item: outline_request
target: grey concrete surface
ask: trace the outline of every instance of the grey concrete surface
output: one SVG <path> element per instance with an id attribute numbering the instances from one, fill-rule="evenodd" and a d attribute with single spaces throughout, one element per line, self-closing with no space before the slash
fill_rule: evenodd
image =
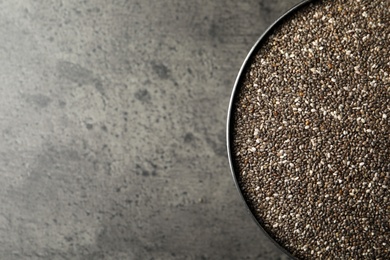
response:
<path id="1" fill-rule="evenodd" d="M 271 22 L 300 0 L 191 0 L 105 0 L 0 0 L 0 259 L 234 259 L 288 259 L 259 230 L 246 211 L 230 175 L 225 145 L 225 120 L 232 85 L 243 60 L 254 42 Z"/>

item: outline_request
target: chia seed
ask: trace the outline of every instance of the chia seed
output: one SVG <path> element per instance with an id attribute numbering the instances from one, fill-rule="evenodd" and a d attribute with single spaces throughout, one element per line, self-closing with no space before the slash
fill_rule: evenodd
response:
<path id="1" fill-rule="evenodd" d="M 258 221 L 277 242 L 294 256 L 300 259 L 390 259 L 390 203 L 389 199 L 390 173 L 389 131 L 390 61 L 390 0 L 319 0 L 305 6 L 278 25 L 253 54 L 237 88 L 232 108 L 231 151 L 236 178 L 246 201 Z"/>

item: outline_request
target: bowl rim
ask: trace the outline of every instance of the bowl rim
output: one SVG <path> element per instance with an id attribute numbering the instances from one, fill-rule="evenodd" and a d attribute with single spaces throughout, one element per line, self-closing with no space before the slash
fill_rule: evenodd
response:
<path id="1" fill-rule="evenodd" d="M 278 26 L 281 24 L 289 17 L 302 7 L 316 0 L 304 0 L 299 3 L 295 5 L 283 14 L 265 30 L 255 43 L 250 50 L 241 66 L 235 81 L 230 99 L 228 110 L 227 119 L 226 131 L 227 151 L 230 168 L 231 173 L 236 187 L 239 193 L 241 198 L 244 202 L 246 209 L 252 217 L 252 218 L 263 233 L 285 254 L 292 259 L 298 259 L 297 257 L 292 255 L 293 254 L 276 241 L 271 235 L 256 218 L 254 213 L 248 204 L 240 187 L 236 173 L 234 167 L 235 162 L 234 162 L 232 154 L 232 144 L 231 140 L 232 136 L 233 121 L 232 117 L 234 104 L 237 94 L 237 91 L 240 87 L 242 80 L 245 75 L 247 69 L 250 65 L 250 61 L 254 54 L 261 48 L 262 44 L 266 39 L 274 30 Z"/>

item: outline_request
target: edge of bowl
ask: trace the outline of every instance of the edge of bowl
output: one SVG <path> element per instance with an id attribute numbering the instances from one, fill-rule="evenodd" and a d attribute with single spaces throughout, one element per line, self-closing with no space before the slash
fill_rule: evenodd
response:
<path id="1" fill-rule="evenodd" d="M 234 162 L 232 154 L 232 144 L 231 140 L 232 134 L 232 112 L 237 93 L 239 87 L 245 72 L 249 65 L 250 60 L 258 49 L 261 48 L 262 43 L 271 32 L 279 25 L 300 8 L 316 0 L 304 0 L 291 8 L 278 18 L 275 22 L 270 25 L 258 39 L 250 50 L 241 66 L 241 67 L 235 81 L 230 99 L 228 110 L 227 119 L 226 133 L 227 143 L 227 150 L 230 169 L 235 185 L 239 193 L 241 198 L 244 202 L 247 210 L 250 214 L 262 232 L 284 253 L 289 257 L 293 259 L 297 259 L 295 256 L 275 240 L 263 226 L 255 216 L 254 212 L 251 209 L 246 200 L 238 182 L 237 176 L 235 172 Z"/>

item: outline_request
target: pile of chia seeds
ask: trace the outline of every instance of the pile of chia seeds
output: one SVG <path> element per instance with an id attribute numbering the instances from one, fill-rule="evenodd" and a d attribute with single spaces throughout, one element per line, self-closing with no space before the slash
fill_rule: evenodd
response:
<path id="1" fill-rule="evenodd" d="M 273 238 L 294 256 L 301 259 L 390 259 L 390 202 L 389 198 L 390 174 L 390 102 L 390 0 L 324 0 L 314 2 L 300 9 L 281 23 L 263 42 L 258 50 L 253 54 L 238 86 L 232 109 L 232 123 L 231 140 L 235 174 L 245 199 L 259 222 Z"/>

